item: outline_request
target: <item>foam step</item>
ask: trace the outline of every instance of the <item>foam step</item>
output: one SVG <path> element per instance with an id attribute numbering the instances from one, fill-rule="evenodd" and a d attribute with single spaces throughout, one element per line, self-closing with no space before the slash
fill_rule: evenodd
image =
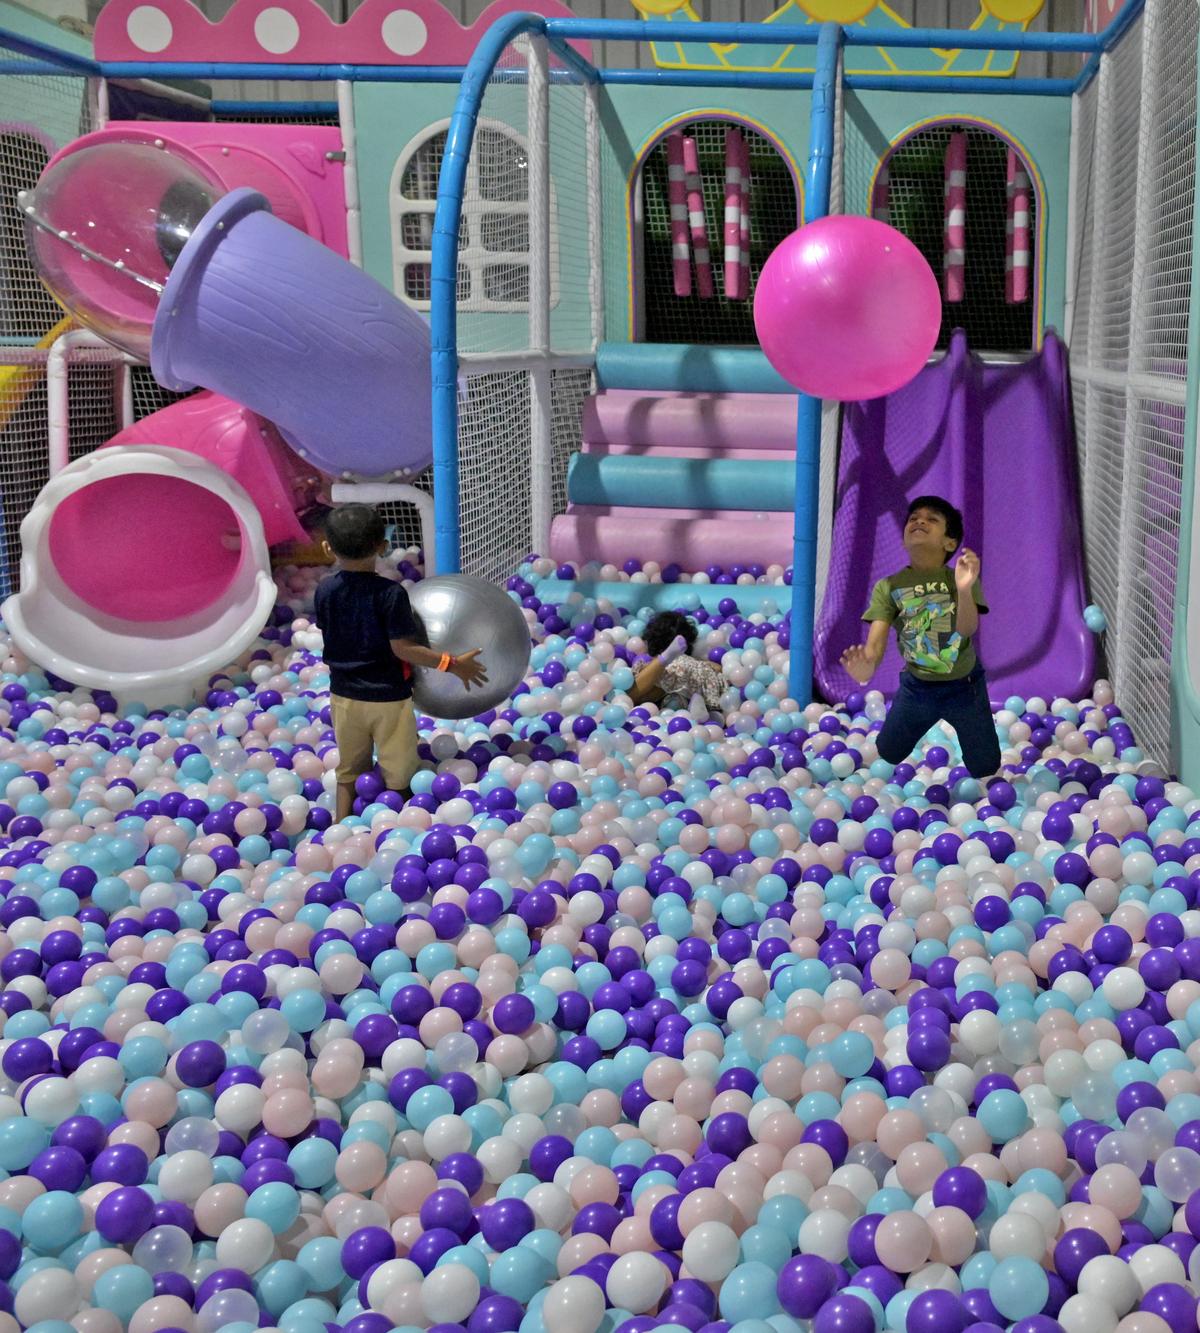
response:
<path id="1" fill-rule="evenodd" d="M 673 458 L 655 455 L 614 455 L 578 453 L 571 460 L 568 473 L 568 499 L 574 504 L 609 506 L 637 506 L 652 498 L 658 507 L 668 510 L 680 509 L 791 512 L 793 508 L 794 468 L 790 461 Z"/>
<path id="2" fill-rule="evenodd" d="M 792 554 L 791 518 L 775 514 L 756 514 L 696 509 L 628 508 L 613 509 L 605 506 L 575 506 L 553 520 L 549 552 L 556 561 L 583 565 L 590 561 L 619 564 L 630 558 L 667 564 L 676 563 L 686 570 L 702 570 L 713 564 L 726 566 L 734 562 L 789 565 Z"/>
<path id="3" fill-rule="evenodd" d="M 750 448 L 795 453 L 797 412 L 795 395 L 748 393 L 705 394 L 701 393 L 650 394 L 640 390 L 612 389 L 586 400 L 582 415 L 583 442 L 613 447 L 639 445 L 651 442 L 669 443 L 672 447 L 701 449 L 717 452 Z"/>
<path id="4" fill-rule="evenodd" d="M 758 348 L 684 344 L 602 343 L 596 352 L 596 378 L 603 389 L 647 390 L 661 392 L 780 394 L 795 397 L 798 391 L 778 374 Z"/>
<path id="5" fill-rule="evenodd" d="M 722 602 L 731 599 L 744 616 L 760 613 L 775 615 L 790 610 L 791 588 L 774 585 L 728 585 L 685 583 L 641 583 L 592 579 L 563 580 L 556 578 L 534 580 L 535 594 L 542 602 L 560 604 L 573 594 L 596 600 L 604 599 L 632 613 L 647 608 L 653 611 L 672 610 L 690 611 L 701 607 L 710 612 L 718 611 Z"/>

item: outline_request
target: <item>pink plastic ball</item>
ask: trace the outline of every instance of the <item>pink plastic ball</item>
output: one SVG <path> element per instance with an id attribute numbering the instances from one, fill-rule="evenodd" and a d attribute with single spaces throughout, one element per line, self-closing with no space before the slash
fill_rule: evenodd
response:
<path id="1" fill-rule="evenodd" d="M 813 397 L 853 402 L 883 396 L 907 384 L 925 364 L 936 343 L 941 321 L 941 299 L 937 279 L 917 247 L 898 231 L 868 216 L 838 215 L 814 221 L 789 235 L 766 260 L 755 292 L 754 313 L 756 330 L 767 359 L 785 379 Z"/>

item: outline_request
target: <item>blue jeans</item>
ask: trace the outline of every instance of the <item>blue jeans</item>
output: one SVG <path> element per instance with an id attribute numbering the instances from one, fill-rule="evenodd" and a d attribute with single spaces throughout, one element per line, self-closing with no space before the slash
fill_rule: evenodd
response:
<path id="1" fill-rule="evenodd" d="M 939 721 L 949 723 L 956 731 L 962 751 L 964 765 L 974 778 L 984 778 L 996 773 L 1001 765 L 1001 754 L 990 704 L 985 672 L 980 664 L 966 676 L 955 681 L 933 682 L 919 680 L 906 671 L 901 673 L 898 689 L 877 740 L 879 756 L 894 765 L 905 761 L 927 731 Z"/>

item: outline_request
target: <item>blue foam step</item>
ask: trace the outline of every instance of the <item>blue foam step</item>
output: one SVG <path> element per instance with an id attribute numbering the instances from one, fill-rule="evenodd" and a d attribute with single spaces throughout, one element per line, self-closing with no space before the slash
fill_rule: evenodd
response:
<path id="1" fill-rule="evenodd" d="M 682 344 L 604 343 L 597 349 L 596 372 L 598 381 L 602 388 L 690 392 L 731 393 L 774 393 L 796 395 L 797 390 L 777 373 L 759 348 Z"/>
<path id="2" fill-rule="evenodd" d="M 652 506 L 660 508 L 729 511 L 789 512 L 793 509 L 795 468 L 789 460 L 694 459 L 651 455 L 578 453 L 571 458 L 568 474 L 568 497 L 573 504 L 625 507 Z"/>
<path id="3" fill-rule="evenodd" d="M 761 613 L 777 618 L 790 613 L 791 587 L 774 585 L 727 585 L 684 583 L 638 583 L 590 579 L 564 580 L 556 578 L 532 580 L 535 594 L 543 603 L 562 604 L 573 592 L 594 600 L 606 599 L 615 605 L 633 612 L 646 608 L 652 611 L 673 610 L 691 611 L 702 608 L 709 612 L 718 611 L 721 601 L 731 599 L 743 616 Z"/>

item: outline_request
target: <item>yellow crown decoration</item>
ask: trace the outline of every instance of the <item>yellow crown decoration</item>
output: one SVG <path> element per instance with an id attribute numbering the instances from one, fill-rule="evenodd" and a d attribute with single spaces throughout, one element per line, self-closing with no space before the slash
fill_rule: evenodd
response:
<path id="1" fill-rule="evenodd" d="M 809 27 L 829 22 L 879 32 L 881 44 L 847 47 L 844 54 L 844 71 L 849 74 L 942 77 L 1010 77 L 1016 70 L 1019 52 L 1012 51 L 899 48 L 886 46 L 887 34 L 912 28 L 882 0 L 787 0 L 762 22 Z M 686 26 L 701 20 L 690 0 L 631 0 L 642 18 L 677 24 L 681 30 L 679 42 L 650 42 L 654 63 L 662 69 L 749 72 L 811 73 L 814 67 L 814 46 L 787 45 L 779 47 L 687 41 Z M 1026 30 L 1044 7 L 1044 0 L 979 0 L 980 12 L 968 30 L 1000 36 Z"/>

